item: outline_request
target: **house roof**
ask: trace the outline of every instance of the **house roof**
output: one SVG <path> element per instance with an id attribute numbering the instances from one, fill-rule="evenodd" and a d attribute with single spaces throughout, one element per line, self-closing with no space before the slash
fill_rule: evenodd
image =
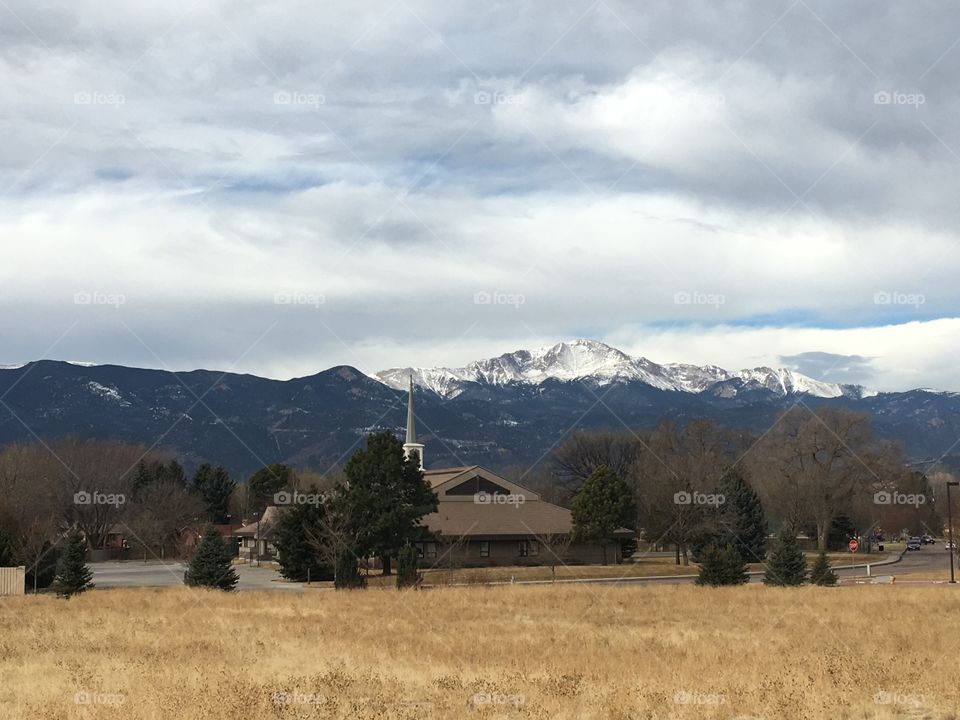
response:
<path id="1" fill-rule="evenodd" d="M 261 538 L 266 536 L 273 528 L 279 518 L 279 508 L 275 506 L 268 506 L 264 511 L 263 516 L 260 521 L 243 526 L 233 531 L 233 536 L 246 537 L 254 537 L 259 534 Z"/>
<path id="2" fill-rule="evenodd" d="M 424 517 L 422 522 L 428 529 L 445 537 L 496 538 L 523 537 L 570 534 L 572 527 L 572 517 L 569 510 L 541 500 L 533 500 L 520 505 L 504 504 L 482 504 L 470 502 L 439 502 L 438 511 Z M 633 531 L 621 527 L 614 534 L 618 537 L 629 537 L 634 535 Z"/>
<path id="3" fill-rule="evenodd" d="M 424 477 L 430 483 L 431 488 L 435 488 L 444 483 L 468 471 L 478 469 L 479 465 L 467 466 L 429 470 L 424 471 Z"/>

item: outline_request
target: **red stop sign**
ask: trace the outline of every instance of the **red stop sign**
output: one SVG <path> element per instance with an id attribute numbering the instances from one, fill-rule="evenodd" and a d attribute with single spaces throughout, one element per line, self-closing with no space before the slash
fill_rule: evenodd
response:
<path id="1" fill-rule="evenodd" d="M 858 541 L 855 539 L 851 539 L 848 544 L 849 550 L 854 553 L 858 551 L 859 545 Z"/>

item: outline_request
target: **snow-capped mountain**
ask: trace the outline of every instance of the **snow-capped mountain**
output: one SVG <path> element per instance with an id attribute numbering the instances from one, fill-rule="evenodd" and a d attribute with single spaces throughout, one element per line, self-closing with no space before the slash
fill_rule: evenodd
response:
<path id="1" fill-rule="evenodd" d="M 766 389 L 780 396 L 803 394 L 825 398 L 845 397 L 862 398 L 876 394 L 857 385 L 845 385 L 819 381 L 790 370 L 764 367 L 730 372 L 714 365 L 700 366 L 676 363 L 660 365 L 644 357 L 634 357 L 601 342 L 581 339 L 532 350 L 520 350 L 489 359 L 475 361 L 461 368 L 391 368 L 373 376 L 394 389 L 404 389 L 412 376 L 414 384 L 449 399 L 461 394 L 465 383 L 500 385 L 515 383 L 537 385 L 549 379 L 565 381 L 588 380 L 604 385 L 614 382 L 639 382 L 663 390 L 697 393 L 712 391 L 723 396 L 735 396 L 744 389 Z"/>

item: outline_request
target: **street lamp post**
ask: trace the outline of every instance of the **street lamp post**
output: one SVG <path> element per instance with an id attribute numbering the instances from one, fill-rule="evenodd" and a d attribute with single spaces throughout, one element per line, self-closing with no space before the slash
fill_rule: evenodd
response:
<path id="1" fill-rule="evenodd" d="M 950 583 L 956 583 L 954 567 L 954 554 L 955 550 L 953 533 L 952 514 L 952 506 L 950 492 L 950 487 L 960 485 L 960 481 L 948 481 L 946 484 L 947 488 L 948 512 L 948 520 L 949 540 L 948 540 L 950 560 L 950 568 L 951 574 Z"/>
<path id="2" fill-rule="evenodd" d="M 255 547 L 257 563 L 258 568 L 260 565 L 260 548 L 259 544 L 260 528 L 260 514 L 255 512 L 253 515 L 257 523 L 257 526 L 255 534 Z"/>

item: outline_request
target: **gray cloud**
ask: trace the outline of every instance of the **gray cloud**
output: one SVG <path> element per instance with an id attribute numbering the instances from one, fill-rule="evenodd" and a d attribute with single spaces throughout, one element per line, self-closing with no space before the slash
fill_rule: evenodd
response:
<path id="1" fill-rule="evenodd" d="M 154 364 L 117 317 L 177 367 L 232 365 L 281 376 L 344 361 L 372 370 L 418 361 L 459 364 L 480 355 L 581 334 L 627 339 L 632 349 L 662 361 L 693 360 L 704 351 L 687 329 L 702 326 L 720 363 L 733 327 L 780 328 L 844 319 L 829 345 L 777 345 L 762 358 L 722 361 L 733 367 L 783 358 L 819 376 L 806 347 L 827 347 L 840 358 L 892 351 L 891 345 L 857 329 L 911 324 L 909 332 L 929 332 L 931 385 L 946 376 L 952 346 L 931 321 L 956 316 L 960 293 L 956 285 L 960 134 L 955 80 L 960 60 L 960 8 L 923 0 L 906 7 L 865 2 L 737 3 L 605 2 L 546 6 L 529 2 L 483 6 L 460 1 L 341 3 L 269 2 L 248 5 L 207 0 L 149 5 L 83 0 L 59 7 L 14 0 L 0 10 L 0 111 L 6 140 L 0 152 L 0 301 L 3 363 L 35 358 L 76 318 L 83 320 L 62 342 L 63 358 Z M 130 302 L 113 315 L 71 303 L 81 290 L 124 293 Z M 880 360 L 842 371 L 886 385 L 918 381 Z M 326 296 L 320 309 L 277 307 L 272 296 L 289 291 Z M 520 307 L 476 307 L 472 294 L 486 291 L 525 296 Z M 677 304 L 677 292 L 724 297 L 719 305 Z M 244 351 L 273 322 L 271 352 Z M 923 297 L 923 303 L 877 302 L 877 295 Z M 633 343 L 656 336 L 649 351 Z"/>
<path id="2" fill-rule="evenodd" d="M 788 368 L 809 376 L 829 382 L 869 385 L 876 375 L 873 366 L 873 359 L 857 355 L 840 355 L 826 352 L 810 351 L 793 355 L 779 357 L 781 363 Z"/>

